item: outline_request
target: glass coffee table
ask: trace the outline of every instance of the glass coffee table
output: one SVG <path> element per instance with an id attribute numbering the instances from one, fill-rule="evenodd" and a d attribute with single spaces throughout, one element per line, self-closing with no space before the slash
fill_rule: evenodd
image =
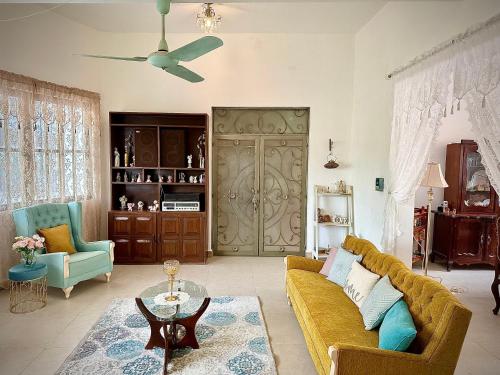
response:
<path id="1" fill-rule="evenodd" d="M 173 294 L 177 295 L 177 301 L 167 301 L 165 297 L 170 295 L 170 290 L 169 283 L 166 281 L 145 289 L 136 300 L 137 307 L 149 323 L 150 327 L 150 338 L 144 349 L 153 349 L 157 347 L 165 349 L 164 366 L 163 373 L 167 375 L 167 366 L 173 350 L 188 347 L 198 350 L 199 346 L 195 334 L 195 327 L 197 322 L 207 308 L 210 302 L 206 289 L 202 286 L 187 280 L 176 280 L 174 283 Z M 163 335 L 160 333 L 163 328 Z"/>

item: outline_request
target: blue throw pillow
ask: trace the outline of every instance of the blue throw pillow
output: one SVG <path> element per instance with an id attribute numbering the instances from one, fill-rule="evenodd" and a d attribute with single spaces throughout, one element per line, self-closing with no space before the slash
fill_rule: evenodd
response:
<path id="1" fill-rule="evenodd" d="M 348 274 L 351 270 L 352 262 L 361 262 L 362 256 L 360 255 L 356 255 L 345 250 L 341 248 L 339 248 L 336 256 L 333 262 L 329 273 L 327 279 L 343 287 L 345 286 Z"/>
<path id="2" fill-rule="evenodd" d="M 379 326 L 389 309 L 399 300 L 403 297 L 403 293 L 393 287 L 388 276 L 386 275 L 376 283 L 370 293 L 366 298 L 360 309 L 362 315 L 366 330 L 371 330 Z"/>
<path id="3" fill-rule="evenodd" d="M 399 351 L 403 352 L 407 350 L 412 342 L 415 338 L 417 333 L 413 320 L 407 305 L 404 300 L 400 300 L 394 304 L 387 313 L 380 327 L 379 334 L 379 348 L 387 350 Z"/>

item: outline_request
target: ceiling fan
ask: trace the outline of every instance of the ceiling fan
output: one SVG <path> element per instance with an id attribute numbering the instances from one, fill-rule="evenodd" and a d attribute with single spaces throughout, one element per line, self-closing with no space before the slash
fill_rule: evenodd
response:
<path id="1" fill-rule="evenodd" d="M 169 13 L 170 7 L 170 0 L 157 0 L 157 9 L 161 16 L 162 24 L 162 36 L 157 51 L 153 52 L 146 57 L 123 57 L 81 54 L 81 56 L 106 59 L 142 62 L 147 61 L 154 66 L 162 69 L 171 74 L 191 82 L 200 82 L 205 79 L 194 72 L 179 64 L 179 62 L 186 62 L 191 61 L 223 45 L 223 41 L 217 37 L 211 36 L 205 36 L 173 51 L 169 52 L 168 46 L 165 37 L 165 15 Z"/>

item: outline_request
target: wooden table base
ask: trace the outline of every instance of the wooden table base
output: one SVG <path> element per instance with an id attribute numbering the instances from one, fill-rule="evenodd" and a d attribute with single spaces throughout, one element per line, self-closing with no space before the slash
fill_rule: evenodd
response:
<path id="1" fill-rule="evenodd" d="M 165 349 L 164 366 L 163 374 L 167 375 L 167 367 L 173 350 L 189 347 L 194 349 L 198 349 L 199 345 L 196 338 L 195 331 L 196 324 L 207 308 L 210 302 L 210 298 L 205 298 L 199 310 L 193 315 L 189 317 L 176 319 L 170 322 L 164 321 L 159 321 L 145 306 L 140 298 L 136 298 L 136 303 L 139 309 L 150 325 L 150 338 L 144 349 L 152 350 L 156 347 Z M 177 338 L 177 327 L 182 325 L 185 329 L 185 334 L 179 341 Z M 163 336 L 161 331 L 163 328 Z"/>

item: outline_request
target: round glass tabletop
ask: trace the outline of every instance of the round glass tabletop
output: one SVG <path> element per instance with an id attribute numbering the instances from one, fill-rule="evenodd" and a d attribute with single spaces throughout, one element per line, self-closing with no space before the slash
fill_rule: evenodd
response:
<path id="1" fill-rule="evenodd" d="M 173 293 L 178 296 L 178 301 L 172 302 L 166 301 L 165 296 L 170 295 L 170 289 L 169 282 L 165 281 L 144 290 L 139 296 L 147 310 L 153 314 L 159 321 L 171 321 L 192 316 L 198 312 L 208 294 L 205 287 L 188 280 L 174 280 Z"/>

